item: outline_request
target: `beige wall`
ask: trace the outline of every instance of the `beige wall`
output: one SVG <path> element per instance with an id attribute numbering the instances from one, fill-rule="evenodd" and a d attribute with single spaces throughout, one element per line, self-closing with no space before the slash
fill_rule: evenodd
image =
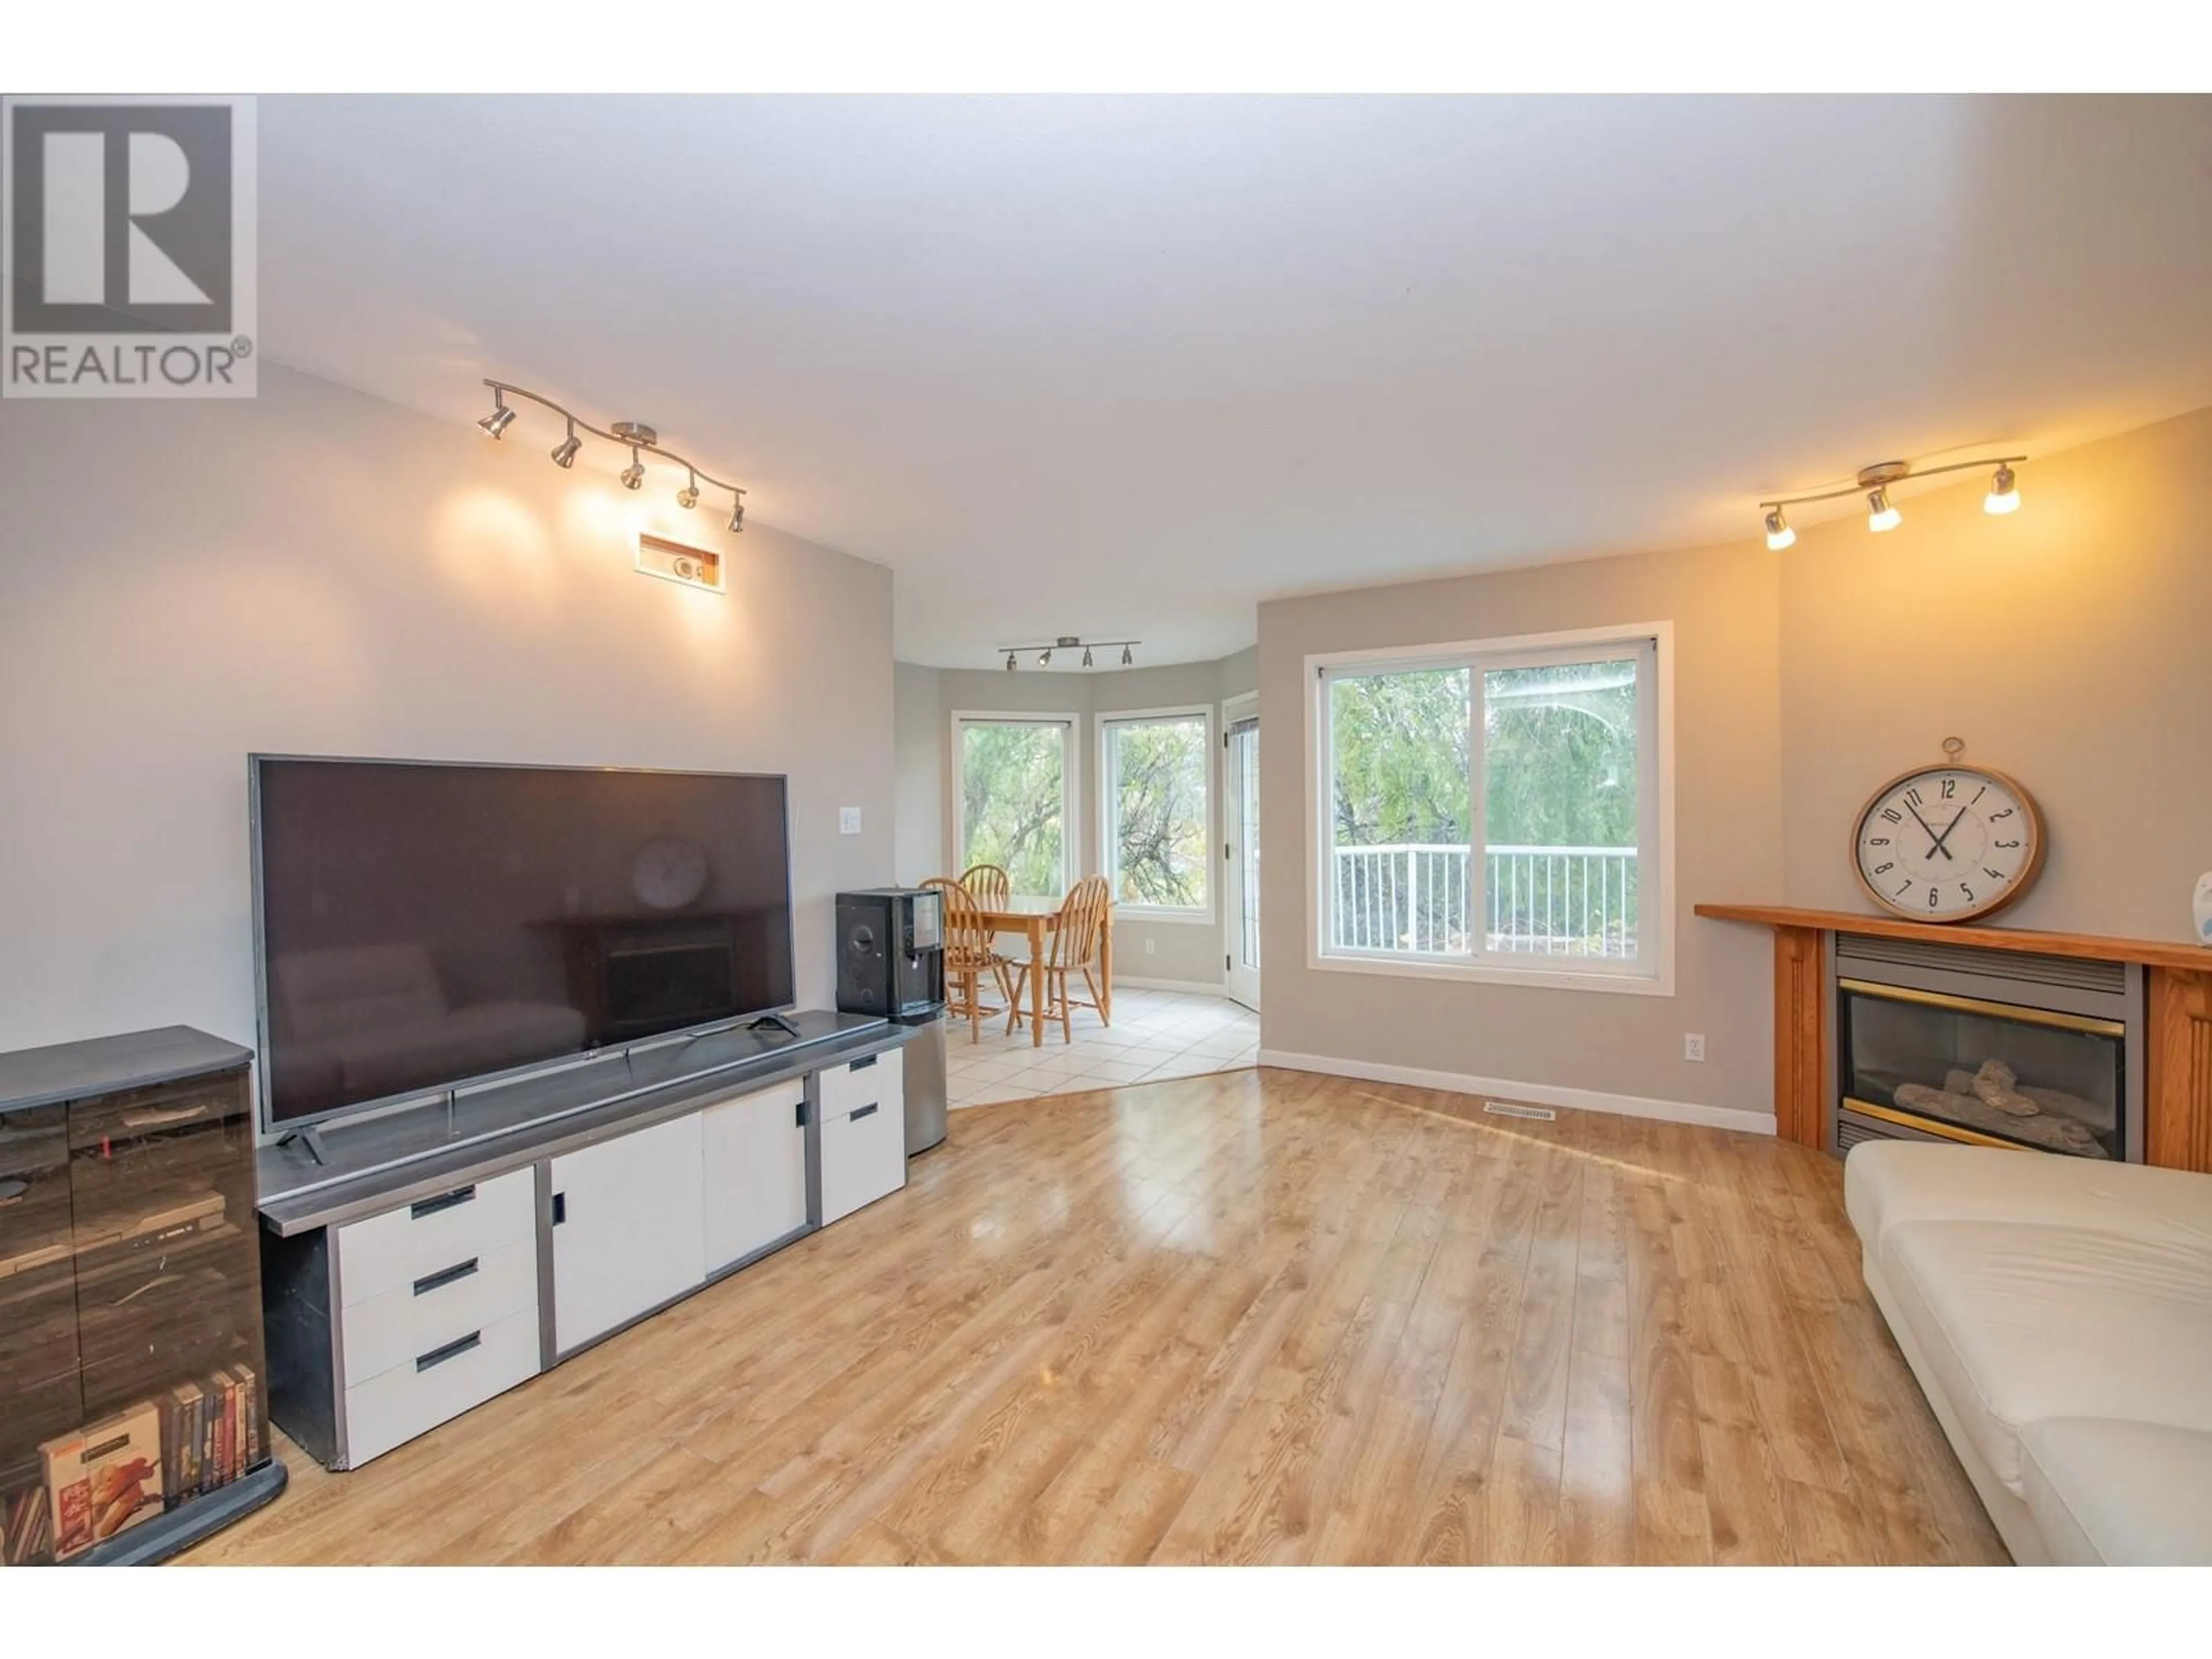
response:
<path id="1" fill-rule="evenodd" d="M 1966 757 L 2012 773 L 2039 801 L 2051 847 L 2038 886 L 1999 919 L 2001 925 L 2172 939 L 2191 939 L 2191 891 L 2212 857 L 2212 409 L 2022 465 L 2021 510 L 1999 519 L 1979 510 L 1985 478 L 1899 501 L 1904 524 L 1882 536 L 1865 532 L 1863 515 L 1805 531 L 1781 561 L 1784 788 L 1782 831 L 1790 902 L 1856 909 L 1865 902 L 1847 861 L 1846 835 L 1866 796 L 1883 780 L 1914 764 L 1938 762 L 1946 734 L 1966 739 Z"/>
<path id="2" fill-rule="evenodd" d="M 1725 1109 L 1770 1111 L 1771 985 L 1765 932 L 1690 917 L 1695 902 L 1735 900 L 1869 910 L 1848 862 L 1849 829 L 1875 786 L 1908 766 L 1938 760 L 1945 734 L 1965 738 L 1968 757 L 2014 774 L 2039 800 L 2052 845 L 2042 881 L 2003 925 L 2187 939 L 2191 887 L 2212 860 L 2212 563 L 2204 528 L 2212 501 L 2212 410 L 2033 462 L 2020 470 L 2023 509 L 2004 519 L 1980 512 L 1985 476 L 1899 496 L 1904 526 L 1876 537 L 1858 512 L 1808 528 L 1778 556 L 1757 539 L 1724 547 L 1617 558 L 1269 603 L 1260 609 L 1264 817 L 1272 857 L 1265 867 L 1265 1046 L 1269 1049 Z M 1668 999 L 1315 972 L 1308 968 L 1303 659 L 1309 653 L 1659 620 L 1675 624 L 1677 994 Z M 1707 1036 L 1707 1061 L 1681 1060 L 1686 1031 Z"/>
<path id="3" fill-rule="evenodd" d="M 1263 1045 L 1267 1050 L 1758 1113 L 1770 1112 L 1769 951 L 1764 937 L 1687 921 L 1689 900 L 1706 896 L 1754 897 L 1780 890 L 1778 666 L 1774 620 L 1779 569 L 1761 545 L 1612 559 L 1270 602 L 1260 608 L 1259 665 L 1262 727 Z M 1675 720 L 1675 994 L 1670 997 L 1435 981 L 1310 969 L 1304 661 L 1309 654 L 1663 622 L 1673 623 Z M 1708 1060 L 1684 1061 L 1683 1035 L 1705 1035 Z"/>
<path id="4" fill-rule="evenodd" d="M 957 783 L 951 744 L 951 721 L 955 712 L 999 712 L 1067 714 L 1078 729 L 1079 854 L 1084 871 L 1099 869 L 1097 715 L 1204 703 L 1218 717 L 1221 701 L 1255 688 L 1256 652 L 1249 650 L 1215 662 L 1078 672 L 939 670 L 899 664 L 898 762 L 901 811 L 897 838 L 902 881 L 952 871 Z M 1210 923 L 1121 920 L 1115 927 L 1117 975 L 1209 986 L 1221 983 L 1224 936 L 1218 890 Z M 934 820 L 927 836 L 917 833 L 913 816 L 930 809 L 932 796 L 920 779 L 934 768 Z M 1221 834 L 1218 757 L 1209 798 L 1214 840 Z"/>
<path id="5" fill-rule="evenodd" d="M 893 861 L 891 598 L 889 571 L 763 527 L 732 538 L 711 514 L 683 514 L 657 483 L 633 496 L 605 471 L 559 471 L 545 458 L 556 433 L 526 414 L 503 443 L 276 367 L 264 365 L 258 400 L 0 404 L 0 1048 L 185 1021 L 249 1044 L 253 1039 L 246 757 L 251 750 L 785 772 L 790 775 L 799 999 L 828 1006 L 832 892 L 890 879 Z M 718 599 L 636 574 L 629 567 L 641 521 L 729 557 L 731 596 Z M 840 806 L 862 808 L 864 834 L 838 835 Z"/>

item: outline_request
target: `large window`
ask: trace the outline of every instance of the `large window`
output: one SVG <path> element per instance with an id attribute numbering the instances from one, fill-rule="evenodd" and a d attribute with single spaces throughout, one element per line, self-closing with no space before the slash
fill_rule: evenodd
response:
<path id="1" fill-rule="evenodd" d="M 1117 906 L 1123 911 L 1195 920 L 1210 917 L 1212 854 L 1209 785 L 1212 771 L 1210 714 L 1203 708 L 1102 717 L 1099 726 L 1102 798 L 1102 861 Z"/>
<path id="2" fill-rule="evenodd" d="M 1071 794 L 1074 775 L 1072 723 L 1066 717 L 960 714 L 954 720 L 958 777 L 955 833 L 961 872 L 981 863 L 1005 867 L 1016 896 L 1058 898 L 1072 884 L 1077 856 Z"/>
<path id="3" fill-rule="evenodd" d="M 1612 980 L 1630 989 L 1666 988 L 1660 654 L 1663 629 L 1614 637 L 1569 636 L 1314 660 L 1319 915 L 1315 955 L 1321 965 Z"/>

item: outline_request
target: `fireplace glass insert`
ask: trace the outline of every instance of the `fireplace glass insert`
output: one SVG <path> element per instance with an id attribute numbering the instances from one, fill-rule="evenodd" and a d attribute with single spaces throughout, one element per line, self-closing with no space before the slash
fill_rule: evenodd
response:
<path id="1" fill-rule="evenodd" d="M 2127 1026 L 2121 1021 L 1844 977 L 1838 980 L 1840 1017 L 1837 1050 L 1840 1073 L 1839 1129 L 1855 1115 L 1889 1129 L 1978 1145 L 2020 1146 L 2094 1158 L 2124 1160 L 2140 1155 L 2128 1144 Z"/>

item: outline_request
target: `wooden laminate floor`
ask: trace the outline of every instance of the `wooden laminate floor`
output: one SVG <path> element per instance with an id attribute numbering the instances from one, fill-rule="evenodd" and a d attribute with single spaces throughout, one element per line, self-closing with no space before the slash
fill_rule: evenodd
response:
<path id="1" fill-rule="evenodd" d="M 291 1491 L 193 1553 L 197 1562 L 2002 1562 L 2006 1556 L 1862 1285 L 1834 1160 L 1771 1139 L 1584 1113 L 1538 1123 L 1486 1115 L 1467 1097 L 1261 1069 L 956 1112 L 947 1145 L 914 1163 L 908 1188 L 356 1473 L 330 1477 L 294 1449 Z"/>

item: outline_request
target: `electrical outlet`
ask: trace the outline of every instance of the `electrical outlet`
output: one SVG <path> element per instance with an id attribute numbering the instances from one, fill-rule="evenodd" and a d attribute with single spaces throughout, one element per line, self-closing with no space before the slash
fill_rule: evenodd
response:
<path id="1" fill-rule="evenodd" d="M 1702 1033 L 1686 1033 L 1684 1039 L 1684 1054 L 1686 1060 L 1702 1062 L 1705 1058 L 1705 1039 Z"/>
<path id="2" fill-rule="evenodd" d="M 840 834 L 846 836 L 855 836 L 860 834 L 862 830 L 862 810 L 856 806 L 845 806 L 840 808 Z"/>
<path id="3" fill-rule="evenodd" d="M 1144 954 L 1149 956 L 1155 953 L 1156 941 L 1150 938 L 1144 939 Z"/>

